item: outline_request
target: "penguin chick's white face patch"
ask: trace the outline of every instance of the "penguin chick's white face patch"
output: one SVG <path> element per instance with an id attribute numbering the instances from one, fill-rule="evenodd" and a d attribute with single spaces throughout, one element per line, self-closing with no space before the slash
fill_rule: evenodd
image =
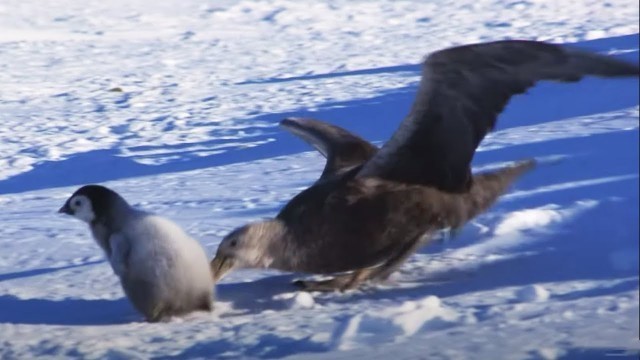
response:
<path id="1" fill-rule="evenodd" d="M 95 215 L 92 206 L 91 202 L 86 196 L 82 195 L 77 195 L 69 200 L 69 206 L 73 213 L 71 214 L 75 217 L 87 223 L 91 223 L 95 219 Z"/>

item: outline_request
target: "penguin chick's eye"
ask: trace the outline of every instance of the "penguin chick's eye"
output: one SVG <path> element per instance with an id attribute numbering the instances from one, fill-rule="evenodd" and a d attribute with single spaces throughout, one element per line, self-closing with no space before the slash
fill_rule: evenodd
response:
<path id="1" fill-rule="evenodd" d="M 230 247 L 236 247 L 237 243 L 237 239 L 234 239 L 230 241 Z"/>
<path id="2" fill-rule="evenodd" d="M 85 199 L 82 197 L 80 196 L 73 199 L 72 199 L 70 204 L 72 209 L 77 211 L 85 207 Z"/>
<path id="3" fill-rule="evenodd" d="M 86 196 L 82 195 L 78 195 L 70 200 L 69 205 L 72 215 L 79 219 L 89 223 L 95 220 L 95 215 L 93 211 L 91 202 Z"/>

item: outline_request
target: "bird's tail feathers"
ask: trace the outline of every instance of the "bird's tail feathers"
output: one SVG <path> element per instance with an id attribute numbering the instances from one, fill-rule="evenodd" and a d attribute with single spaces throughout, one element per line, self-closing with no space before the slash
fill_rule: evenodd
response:
<path id="1" fill-rule="evenodd" d="M 463 195 L 465 198 L 465 203 L 467 207 L 466 216 L 463 222 L 468 221 L 488 208 L 504 193 L 508 190 L 509 186 L 522 175 L 531 170 L 539 163 L 534 159 L 530 159 L 515 163 L 515 164 L 501 168 L 497 170 L 480 174 L 474 176 L 472 185 L 469 191 Z"/>

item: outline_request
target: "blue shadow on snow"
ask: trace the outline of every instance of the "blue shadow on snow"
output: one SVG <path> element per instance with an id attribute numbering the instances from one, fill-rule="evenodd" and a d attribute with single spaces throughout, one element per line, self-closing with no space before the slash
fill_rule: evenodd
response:
<path id="1" fill-rule="evenodd" d="M 384 141 L 390 136 L 408 111 L 415 95 L 419 73 L 419 65 L 400 65 L 334 73 L 309 75 L 290 78 L 255 80 L 245 83 L 270 83 L 292 81 L 311 81 L 322 78 L 398 72 L 410 74 L 416 77 L 416 84 L 367 99 L 326 103 L 314 112 L 304 110 L 256 116 L 254 120 L 273 124 L 274 128 L 260 135 L 262 140 L 270 138 L 274 140 L 265 144 L 250 148 L 237 147 L 220 154 L 200 157 L 181 150 L 159 145 L 154 148 L 174 151 L 180 160 L 160 165 L 145 165 L 121 156 L 118 149 L 97 150 L 75 155 L 61 161 L 39 163 L 31 171 L 0 181 L 0 194 L 15 193 L 53 187 L 95 183 L 129 177 L 184 171 L 286 155 L 310 150 L 306 144 L 285 131 L 275 128 L 281 119 L 292 116 L 307 116 L 325 120 L 344 127 L 372 141 Z M 544 82 L 532 89 L 527 96 L 516 96 L 502 114 L 497 129 L 543 122 L 610 111 L 637 105 L 639 93 L 637 79 L 606 80 L 593 78 L 588 78 L 578 83 L 564 84 Z M 612 49 L 638 50 L 639 34 L 581 42 L 572 45 L 596 51 L 606 51 Z M 638 62 L 638 51 L 616 56 Z M 220 143 L 224 140 L 206 140 L 203 145 Z"/>
<path id="2" fill-rule="evenodd" d="M 104 262 L 104 260 L 97 260 L 84 263 L 58 267 L 54 267 L 37 269 L 8 273 L 0 274 L 0 282 L 4 281 L 46 274 L 53 272 L 85 266 L 92 265 Z"/>
<path id="3" fill-rule="evenodd" d="M 93 299 L 66 299 L 60 300 L 38 299 L 21 299 L 11 295 L 0 295 L 0 323 L 25 324 L 66 325 L 108 325 L 129 323 L 141 319 L 127 300 L 123 298 L 115 300 Z"/>

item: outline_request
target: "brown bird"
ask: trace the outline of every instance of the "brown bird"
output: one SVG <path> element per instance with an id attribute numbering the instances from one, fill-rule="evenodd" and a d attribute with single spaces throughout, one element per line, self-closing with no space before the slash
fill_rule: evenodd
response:
<path id="1" fill-rule="evenodd" d="M 471 162 L 477 147 L 487 133 L 494 128 L 498 116 L 513 95 L 522 93 L 542 79 L 574 83 L 586 75 L 606 77 L 639 76 L 640 70 L 637 65 L 601 55 L 543 42 L 509 40 L 455 47 L 432 53 L 424 62 L 421 82 L 416 99 L 408 115 L 388 142 L 378 152 L 371 148 L 352 158 L 349 148 L 340 146 L 345 133 L 319 130 L 316 125 L 293 119 L 284 120 L 282 125 L 316 146 L 328 159 L 322 176 L 316 183 L 293 198 L 274 219 L 245 225 L 233 231 L 223 239 L 210 266 L 217 281 L 233 267 L 266 268 L 314 274 L 337 274 L 333 278 L 323 281 L 302 281 L 297 284 L 309 290 L 355 289 L 364 281 L 386 278 L 437 231 L 444 228 L 458 228 L 493 204 L 512 182 L 535 165 L 529 160 L 493 172 L 472 176 Z M 353 134 L 352 142 L 362 145 Z"/>
<path id="2" fill-rule="evenodd" d="M 338 126 L 310 118 L 288 118 L 279 122 L 281 126 L 304 140 L 318 150 L 326 159 L 325 167 L 318 181 L 322 181 L 343 173 L 348 170 L 363 164 L 374 156 L 378 150 L 376 146 L 352 133 Z"/>

